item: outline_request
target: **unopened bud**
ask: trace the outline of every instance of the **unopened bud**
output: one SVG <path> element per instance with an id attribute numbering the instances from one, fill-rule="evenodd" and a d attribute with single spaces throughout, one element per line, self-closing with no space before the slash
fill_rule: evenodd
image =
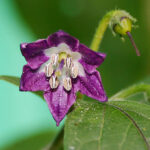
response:
<path id="1" fill-rule="evenodd" d="M 120 20 L 121 21 L 117 24 L 115 24 L 113 28 L 114 32 L 123 36 L 127 34 L 127 32 L 131 32 L 132 24 L 131 20 L 129 18 L 125 17 L 121 17 Z"/>
<path id="2" fill-rule="evenodd" d="M 140 56 L 140 53 L 133 39 L 131 34 L 132 24 L 132 20 L 129 18 L 125 16 L 124 16 L 120 18 L 120 21 L 113 25 L 113 32 L 114 32 L 122 36 L 122 37 L 126 35 L 128 36 L 136 52 L 137 56 Z"/>

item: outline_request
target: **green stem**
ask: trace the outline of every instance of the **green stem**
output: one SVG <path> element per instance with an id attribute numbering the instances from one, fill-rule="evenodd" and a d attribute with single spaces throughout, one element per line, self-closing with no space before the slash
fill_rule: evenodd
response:
<path id="1" fill-rule="evenodd" d="M 126 98 L 137 93 L 141 92 L 145 92 L 147 95 L 149 99 L 150 95 L 150 84 L 137 84 L 139 85 L 135 85 L 130 87 L 126 89 L 121 91 L 110 98 L 109 101 L 115 100 L 119 100 L 117 99 L 121 100 Z"/>
<path id="2" fill-rule="evenodd" d="M 52 143 L 45 148 L 43 149 L 46 150 L 61 150 L 59 149 L 63 150 L 63 145 L 64 131 L 64 127 L 63 127 L 58 134 Z"/>
<path id="3" fill-rule="evenodd" d="M 114 16 L 118 16 L 118 15 L 122 14 L 123 11 L 121 10 L 115 10 L 111 11 L 107 13 L 106 14 L 99 23 L 99 24 L 94 35 L 90 48 L 95 51 L 98 51 L 99 48 L 103 38 L 105 32 L 111 20 Z"/>

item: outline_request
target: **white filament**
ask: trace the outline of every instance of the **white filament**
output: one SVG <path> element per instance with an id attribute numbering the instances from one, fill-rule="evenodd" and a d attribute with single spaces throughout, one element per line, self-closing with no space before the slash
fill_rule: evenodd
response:
<path id="1" fill-rule="evenodd" d="M 44 53 L 46 56 L 50 58 L 48 61 L 41 65 L 40 70 L 39 68 L 38 72 L 45 72 L 46 77 L 50 77 L 49 82 L 51 88 L 53 89 L 57 88 L 60 83 L 67 91 L 70 91 L 72 88 L 72 83 L 71 78 L 77 78 L 77 76 L 85 76 L 84 68 L 83 67 L 79 61 L 81 58 L 81 54 L 78 52 L 73 52 L 67 44 L 63 43 L 61 43 L 56 47 L 52 47 L 48 49 L 45 50 Z M 69 56 L 63 61 L 65 62 L 64 66 L 61 71 L 62 73 L 62 74 L 58 76 L 54 73 L 59 70 L 59 54 L 63 52 L 64 52 Z"/>

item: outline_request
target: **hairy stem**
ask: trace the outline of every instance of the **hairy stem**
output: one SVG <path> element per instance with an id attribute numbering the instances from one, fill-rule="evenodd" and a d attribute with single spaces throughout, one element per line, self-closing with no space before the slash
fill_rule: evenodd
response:
<path id="1" fill-rule="evenodd" d="M 95 51 L 98 51 L 99 48 L 103 38 L 105 32 L 111 20 L 114 16 L 119 16 L 122 12 L 122 10 L 113 10 L 107 13 L 106 14 L 99 23 L 99 24 L 94 35 L 90 48 Z"/>
<path id="2" fill-rule="evenodd" d="M 145 92 L 147 95 L 149 99 L 150 95 L 150 85 L 148 84 L 137 84 L 139 85 L 135 85 L 130 87 L 126 89 L 121 91 L 113 96 L 109 99 L 110 101 L 113 100 L 124 99 L 130 96 L 140 92 Z"/>

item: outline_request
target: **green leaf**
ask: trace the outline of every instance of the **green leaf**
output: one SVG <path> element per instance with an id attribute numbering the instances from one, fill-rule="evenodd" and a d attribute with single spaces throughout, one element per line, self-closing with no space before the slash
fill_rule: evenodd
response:
<path id="1" fill-rule="evenodd" d="M 64 126 L 60 131 L 55 138 L 51 143 L 49 146 L 48 148 L 47 146 L 47 150 L 63 150 L 64 148 L 63 149 L 63 144 L 64 130 Z"/>
<path id="2" fill-rule="evenodd" d="M 89 150 L 93 149 L 104 150 L 134 150 L 132 149 L 141 150 L 149 150 L 150 148 L 150 104 L 150 84 L 145 82 L 132 86 L 126 89 L 121 91 L 110 98 L 109 102 L 105 103 L 101 103 L 94 100 L 81 100 L 81 99 L 77 101 L 75 106 L 75 110 L 70 113 L 67 118 L 65 126 L 64 145 L 65 150 Z M 7 76 L 0 76 L 0 79 L 7 81 L 18 86 L 19 86 L 19 78 L 15 77 Z"/>
<path id="3" fill-rule="evenodd" d="M 75 149 L 84 150 L 92 150 L 90 149 L 99 150 L 134 150 L 132 149 L 140 150 L 144 150 L 148 149 L 150 142 L 148 139 L 150 138 L 150 126 L 149 128 L 150 120 L 150 106 L 148 105 L 142 104 L 142 108 L 140 112 L 138 112 L 139 107 L 140 109 L 141 104 L 137 102 L 132 103 L 131 101 L 126 101 L 128 102 L 123 103 L 123 101 L 117 103 L 116 101 L 105 104 L 100 103 L 96 102 L 83 102 L 79 104 L 77 108 L 73 112 L 69 114 L 65 126 L 65 133 L 64 142 L 65 150 Z M 121 108 L 119 107 L 121 102 Z"/>
<path id="4" fill-rule="evenodd" d="M 150 85 L 145 83 L 135 85 L 130 87 L 114 95 L 109 101 L 105 103 L 101 103 L 94 100 L 86 101 L 88 100 L 81 100 L 77 101 L 76 105 L 75 110 L 68 115 L 65 126 L 64 144 L 65 150 L 96 150 L 135 150 L 133 149 L 140 150 L 150 150 L 150 104 L 149 100 L 150 96 Z"/>
<path id="5" fill-rule="evenodd" d="M 20 82 L 20 78 L 13 76 L 6 76 L 2 75 L 4 76 L 0 76 L 0 80 L 3 80 L 13 84 L 17 86 L 19 86 Z"/>
<path id="6" fill-rule="evenodd" d="M 43 133 L 33 136 L 27 138 L 23 140 L 17 142 L 11 145 L 6 147 L 6 148 L 3 149 L 7 150 L 40 150 L 45 148 L 45 149 L 52 143 L 49 143 L 53 140 L 52 139 L 55 135 L 55 133 L 53 132 L 46 132 L 44 133 Z"/>
<path id="7" fill-rule="evenodd" d="M 148 148 L 150 144 L 150 105 L 145 104 L 133 101 L 114 101 L 112 102 L 108 102 L 108 104 L 109 104 L 121 111 L 132 121 L 136 128 L 139 132 L 140 134 L 143 138 L 143 139 L 147 145 Z"/>
<path id="8" fill-rule="evenodd" d="M 145 101 L 149 102 L 150 96 L 150 84 L 143 83 L 139 83 L 141 84 L 138 84 L 131 86 L 130 87 L 119 92 L 110 98 L 110 101 L 115 100 L 123 100 L 128 98 L 133 99 L 130 97 L 136 97 L 138 100 L 139 94 L 143 93 L 141 94 L 144 94 L 144 101 L 147 102 Z M 137 96 L 138 94 L 138 98 Z"/>
<path id="9" fill-rule="evenodd" d="M 20 78 L 18 77 L 13 76 L 9 76 L 3 75 L 4 76 L 0 76 L 0 80 L 3 80 L 15 85 L 18 86 L 20 85 Z M 31 92 L 34 94 L 42 98 L 43 100 L 43 92 L 42 91 L 38 91 L 36 92 Z M 18 88 L 18 90 L 19 90 L 19 89 Z"/>

